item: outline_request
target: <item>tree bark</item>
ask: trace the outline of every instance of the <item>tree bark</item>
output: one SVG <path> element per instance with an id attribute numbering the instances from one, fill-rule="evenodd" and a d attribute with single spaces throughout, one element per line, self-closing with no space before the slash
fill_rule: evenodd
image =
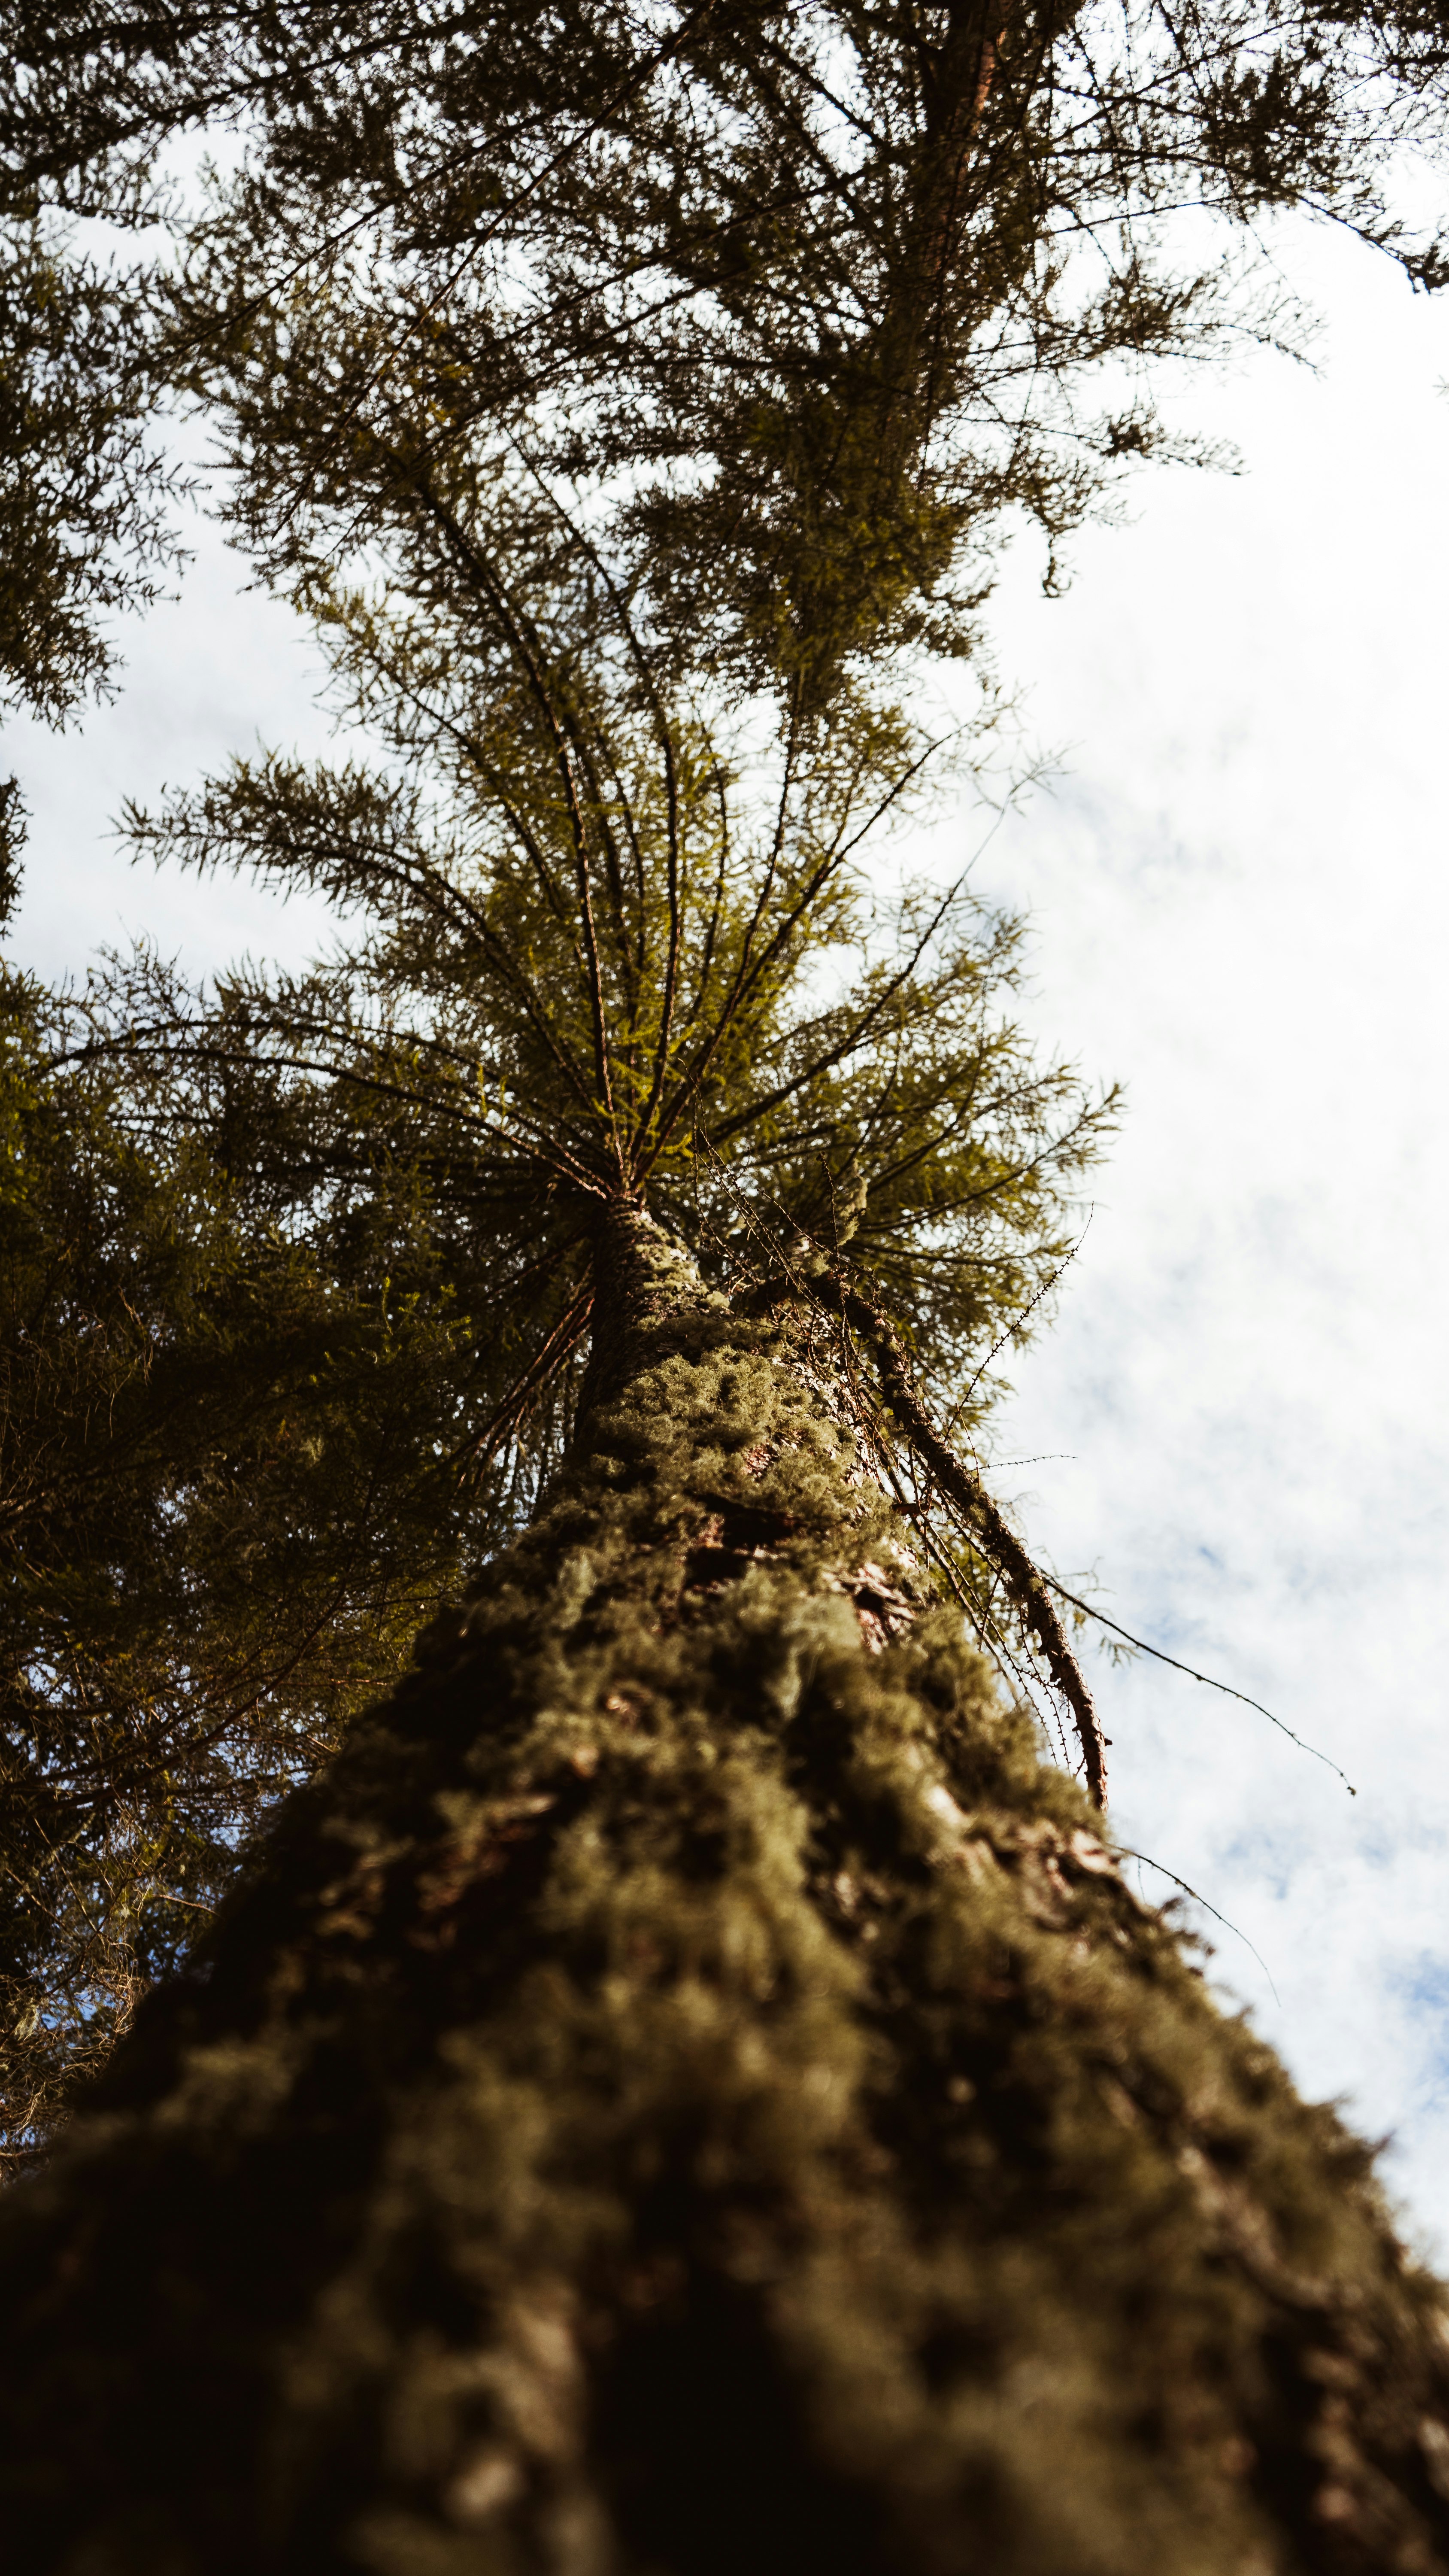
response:
<path id="1" fill-rule="evenodd" d="M 1433 2576 L 1449 2567 L 1449 2353 L 1440 2296 L 1395 2244 L 1360 2149 L 1329 2113 L 1300 2103 L 1268 2050 L 1214 2006 L 1183 1944 L 1124 1887 L 1085 1796 L 1048 1764 L 945 1610 L 929 1602 L 791 1313 L 747 1319 L 709 1292 L 639 1210 L 619 1210 L 600 1245 L 594 1377 L 574 1456 L 535 1525 L 423 1640 L 417 1672 L 278 1818 L 187 1978 L 154 1996 L 49 2170 L 0 2208 L 0 2528 L 26 2576 L 722 2576 Z"/>

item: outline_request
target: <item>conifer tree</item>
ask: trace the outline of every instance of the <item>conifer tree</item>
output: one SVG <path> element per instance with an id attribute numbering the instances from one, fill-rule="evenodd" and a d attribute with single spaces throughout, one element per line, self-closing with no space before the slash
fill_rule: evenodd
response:
<path id="1" fill-rule="evenodd" d="M 8 2166 L 26 2163 L 144 1990 L 181 1959 L 235 1867 L 237 1842 L 279 1793 L 331 1751 L 346 1720 L 395 1679 L 419 1624 L 500 1532 L 489 1498 L 448 1459 L 487 1417 L 470 1311 L 487 1312 L 466 1229 L 376 1129 L 351 1161 L 334 1133 L 327 1205 L 307 1204 L 295 1170 L 305 1100 L 285 1101 L 265 1068 L 211 1066 L 186 1084 L 146 1082 L 135 1061 L 76 1060 L 83 1015 L 13 971 L 0 980 L 0 1564 L 0 1816 L 0 2149 Z"/>
<path id="2" fill-rule="evenodd" d="M 358 756 L 311 772 L 270 759 L 134 820 L 141 843 L 331 888 L 348 945 L 311 979 L 239 978 L 213 1009 L 143 975 L 94 1010 L 80 1061 L 158 1083 L 251 1065 L 297 1121 L 324 1202 L 347 1124 L 398 1133 L 434 1188 L 463 1171 L 503 1253 L 481 1337 L 497 1391 L 478 1438 L 502 1454 L 553 1390 L 528 1523 L 423 1635 L 416 1670 L 261 1834 L 213 1929 L 145 2008 L 49 2166 L 0 2211 L 6 2526 L 25 2565 L 60 2571 L 698 2571 L 1356 2571 L 1449 2569 L 1449 2333 L 1443 2296 L 1396 2244 L 1363 2150 L 1208 1995 L 1188 1950 L 1122 1883 L 1102 1810 L 1101 1737 L 1046 1587 L 946 1426 L 971 1403 L 995 1316 L 1049 1271 L 1056 1193 L 1094 1137 L 1058 1076 L 1032 1078 L 986 1014 L 981 926 L 909 889 L 886 939 L 863 853 L 921 775 L 927 740 L 902 691 L 900 651 L 970 641 L 969 548 L 1013 499 L 1061 526 L 1082 496 L 1049 437 L 967 435 L 1018 365 L 1061 386 L 1104 353 L 1184 345 L 1198 302 L 1151 285 L 1138 235 L 1192 167 L 1236 209 L 1313 195 L 1377 228 L 1363 83 L 1408 117 L 1440 69 L 1436 27 L 1414 16 L 1159 20 L 1129 30 L 909 10 L 568 13 L 535 32 L 330 17 L 320 65 L 311 14 L 246 21 L 260 154 L 219 202 L 176 289 L 175 359 L 230 435 L 236 526 L 328 638 Z M 1082 1788 L 982 1662 L 962 1609 L 1008 1654 L 1037 1651 L 1080 1742 Z M 1085 305 L 1053 248 L 1059 221 L 1102 239 L 1117 221 L 1130 248 Z M 118 16 L 115 144 L 170 114 Z M 609 302 L 649 270 L 679 283 L 644 319 Z M 1102 428 L 1105 454 L 1146 437 L 1136 410 Z"/>
<path id="3" fill-rule="evenodd" d="M 0 1210 L 0 1366 L 4 1371 L 4 1802 L 0 1880 L 8 2039 L 0 2064 L 6 2158 L 26 2162 L 150 1982 L 181 1957 L 234 1868 L 237 1834 L 333 1749 L 350 1718 L 403 1670 L 416 1628 L 530 1512 L 577 1410 L 588 1302 L 587 1233 L 543 1196 L 527 1156 L 491 1145 L 479 1065 L 515 1124 L 529 1113 L 528 1071 L 489 1022 L 490 991 L 471 951 L 417 934 L 467 920 L 470 889 L 436 862 L 417 871 L 409 919 L 397 879 L 357 838 L 350 852 L 379 928 L 365 952 L 282 986 L 238 974 L 210 1008 L 144 952 L 68 1000 L 5 981 L 8 1148 Z M 910 1165 L 925 1146 L 936 1215 L 954 1187 L 961 1240 L 940 1266 L 935 1300 L 961 1349 L 983 1357 L 1061 1258 L 1064 1203 L 1112 1105 L 1088 1102 L 1062 1069 L 1035 1066 L 1000 1008 L 1016 957 L 1009 925 L 975 921 L 943 973 L 888 996 L 896 1095 L 874 1118 L 862 1068 L 811 1103 L 819 1140 L 851 1104 L 864 1111 L 881 1242 L 921 1196 Z M 768 1165 L 724 1143 L 734 1196 L 675 1157 L 681 1223 L 712 1205 L 724 1261 L 750 1212 L 739 1186 L 789 1188 L 791 1164 L 820 1198 L 809 1128 L 776 1117 Z M 278 769 L 231 783 L 227 824 L 292 799 L 291 827 L 307 828 L 303 788 Z M 942 1149 L 940 1105 L 966 1097 L 954 1154 Z M 545 1093 L 534 1117 L 570 1109 Z M 751 1023 L 763 1058 L 769 1014 Z"/>

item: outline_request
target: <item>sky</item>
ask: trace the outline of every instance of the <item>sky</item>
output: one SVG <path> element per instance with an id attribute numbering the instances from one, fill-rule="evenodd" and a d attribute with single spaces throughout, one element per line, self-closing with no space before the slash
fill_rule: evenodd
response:
<path id="1" fill-rule="evenodd" d="M 1298 230 L 1280 247 L 1325 320 L 1316 373 L 1266 355 L 1193 390 L 1191 424 L 1236 442 L 1241 474 L 1151 470 L 1134 486 L 1130 522 L 1077 540 L 1067 596 L 1045 601 L 1031 544 L 1009 557 L 991 618 L 1002 675 L 1021 690 L 1022 740 L 1055 753 L 1054 778 L 1006 819 L 977 863 L 977 888 L 1033 920 L 1028 1025 L 1098 1079 L 1125 1082 L 1129 1107 L 1052 1328 L 1025 1357 L 995 1435 L 994 1484 L 1041 1557 L 1140 1637 L 1259 1700 L 1346 1771 L 1358 1794 L 1251 1710 L 1151 1662 L 1089 1665 L 1113 1751 L 1113 1826 L 1154 1902 L 1184 1879 L 1228 1924 L 1186 1906 L 1213 1944 L 1217 1988 L 1281 2049 L 1302 2085 L 1387 2143 L 1383 2174 L 1412 2243 L 1449 2265 L 1449 1384 L 1443 1283 L 1449 1275 L 1449 891 L 1443 862 L 1449 540 L 1449 307 L 1414 297 L 1388 264 L 1340 237 Z M 133 870 L 108 834 L 121 800 L 189 782 L 260 741 L 309 752 L 327 744 L 309 641 L 199 522 L 183 596 L 128 631 L 122 696 L 61 738 L 15 723 L 3 750 L 29 791 L 34 819 L 13 953 L 48 977 L 81 969 L 96 945 L 144 932 L 199 971 L 250 949 L 299 958 L 325 938 L 325 914 L 234 883 Z M 981 840 L 981 815 L 964 808 L 922 847 L 926 864 L 950 865 Z"/>
<path id="2" fill-rule="evenodd" d="M 1325 319 L 1316 374 L 1270 359 L 1194 396 L 1193 420 L 1236 441 L 1240 475 L 1156 474 L 1134 494 L 1134 522 L 1077 544 L 1069 596 L 1045 602 L 1027 548 L 1003 585 L 994 620 L 1002 672 L 1025 686 L 1027 729 L 1060 756 L 1053 787 L 1004 824 L 979 863 L 977 886 L 1034 919 L 1032 1023 L 1099 1079 L 1123 1079 L 1129 1108 L 1051 1331 L 1027 1357 L 996 1435 L 996 1486 L 1059 1576 L 1094 1575 L 1102 1608 L 1141 1638 L 1259 1700 L 1346 1771 L 1358 1794 L 1249 1710 L 1152 1663 L 1088 1665 L 1110 1737 L 1116 1835 L 1189 1882 L 1237 1931 L 1189 1910 L 1214 1941 L 1213 1971 L 1319 2098 L 1343 2098 L 1357 2127 L 1390 2141 L 1383 2173 L 1416 2246 L 1449 2263 L 1449 1015 L 1445 754 L 1449 744 L 1449 310 L 1414 296 L 1384 261 L 1343 239 L 1299 233 L 1284 249 Z M 1170 1895 L 1170 1882 L 1145 1868 L 1143 1893 Z"/>

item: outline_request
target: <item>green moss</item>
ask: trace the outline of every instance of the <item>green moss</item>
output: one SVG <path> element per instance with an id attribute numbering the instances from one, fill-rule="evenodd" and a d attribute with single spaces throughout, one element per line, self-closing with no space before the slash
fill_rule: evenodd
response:
<path id="1" fill-rule="evenodd" d="M 281 1817 L 190 1980 L 156 1997 L 55 2166 L 1 2212 L 7 2298 L 5 2526 L 35 2576 L 215 2576 L 234 2569 L 414 2576 L 784 2576 L 1161 2576 L 1432 2576 L 1449 2565 L 1442 2462 L 1449 2361 L 1438 2294 L 1397 2248 L 1361 2150 L 1210 1997 L 1179 1942 L 1122 1885 L 1075 1784 L 1048 1766 L 947 1613 L 918 1596 L 905 1547 L 789 1330 L 741 1325 L 716 1301 L 686 1299 L 633 1335 L 560 1492 L 464 1611 L 436 1624 L 416 1675 Z"/>

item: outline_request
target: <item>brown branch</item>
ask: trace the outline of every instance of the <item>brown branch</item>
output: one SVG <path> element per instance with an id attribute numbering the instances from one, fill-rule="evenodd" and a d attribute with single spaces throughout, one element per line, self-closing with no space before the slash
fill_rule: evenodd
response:
<path id="1" fill-rule="evenodd" d="M 619 627 L 646 694 L 663 758 L 666 790 L 667 854 L 666 881 L 669 933 L 659 1034 L 648 1101 L 636 1128 L 636 1141 L 646 1136 L 661 1097 L 668 1062 L 682 939 L 678 777 L 672 728 L 662 702 L 652 664 L 627 604 L 605 560 L 584 525 L 566 509 L 517 436 L 505 427 L 504 435 L 536 485 L 576 543 L 587 553 L 608 593 Z M 631 805 L 615 772 L 636 863 L 640 903 L 639 958 L 641 973 L 644 961 L 645 907 L 641 856 Z M 624 930 L 621 888 L 618 896 L 621 942 Z M 602 830 L 602 799 L 595 790 Z"/>
<path id="2" fill-rule="evenodd" d="M 536 1142 L 457 1105 L 428 1096 L 415 1089 L 347 1066 L 273 1049 L 261 1061 L 268 1067 L 310 1074 L 403 1101 L 473 1130 L 536 1161 L 592 1197 L 607 1197 L 605 1187 L 561 1146 Z M 212 1063 L 256 1069 L 257 1056 L 239 1047 L 219 1047 L 151 1037 L 145 1032 L 129 1032 L 114 1041 L 97 1042 L 52 1056 L 50 1064 L 62 1066 L 126 1052 L 181 1059 L 188 1064 Z"/>
<path id="3" fill-rule="evenodd" d="M 565 730 L 567 712 L 558 701 L 546 675 L 541 654 L 492 567 L 424 477 L 418 477 L 414 487 L 423 510 L 434 520 L 465 570 L 472 573 L 526 679 L 553 746 L 575 855 L 575 876 L 584 941 L 588 988 L 593 1018 L 595 1059 L 604 1118 L 612 1138 L 621 1178 L 626 1178 L 612 1095 L 606 1010 L 592 897 L 587 832 Z"/>
<path id="4" fill-rule="evenodd" d="M 594 1303 L 594 1283 L 591 1275 L 566 1309 L 548 1337 L 483 1426 L 451 1454 L 448 1464 L 465 1461 L 475 1466 L 483 1464 L 517 1430 L 542 1391 L 578 1345 L 588 1327 Z"/>
<path id="5" fill-rule="evenodd" d="M 1026 1624 L 1040 1646 L 1056 1686 L 1072 1710 L 1081 1747 L 1089 1793 L 1098 1808 L 1106 1806 L 1105 1741 L 1087 1684 L 1070 1646 L 1044 1580 L 976 1473 L 959 1459 L 936 1432 L 912 1384 L 904 1352 L 890 1322 L 859 1293 L 828 1271 L 809 1278 L 810 1295 L 838 1314 L 865 1340 L 875 1356 L 885 1401 L 909 1441 L 928 1466 L 941 1490 L 967 1518 L 982 1552 L 998 1567 Z"/>
<path id="6" fill-rule="evenodd" d="M 663 1104 L 652 1153 L 639 1167 L 639 1178 L 646 1178 L 664 1150 L 676 1123 L 699 1094 L 707 1068 L 733 1021 L 743 995 L 752 945 L 774 884 L 787 823 L 789 797 L 794 780 L 799 740 L 799 684 L 793 691 L 774 831 L 768 859 L 732 977 L 713 1027 L 703 1039 L 692 1064 L 684 1072 L 671 1100 Z M 811 884 L 810 899 L 819 891 L 818 885 Z"/>

